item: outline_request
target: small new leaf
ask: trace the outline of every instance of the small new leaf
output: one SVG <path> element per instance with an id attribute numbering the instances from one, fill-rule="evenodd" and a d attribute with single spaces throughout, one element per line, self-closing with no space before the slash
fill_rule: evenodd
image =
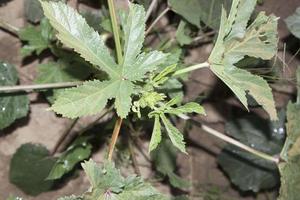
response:
<path id="1" fill-rule="evenodd" d="M 156 149 L 158 145 L 161 141 L 162 137 L 161 132 L 161 128 L 160 119 L 158 115 L 156 115 L 155 118 L 154 125 L 151 138 L 149 146 L 149 152 L 150 152 L 155 149 Z"/>
<path id="2" fill-rule="evenodd" d="M 205 115 L 205 111 L 203 107 L 197 103 L 193 102 L 188 102 L 190 103 L 186 103 L 185 105 L 174 108 L 168 109 L 164 112 L 166 113 L 178 115 L 188 113 L 194 113 L 201 114 Z"/>
<path id="3" fill-rule="evenodd" d="M 270 88 L 265 80 L 242 69 L 238 69 L 233 65 L 235 64 L 246 56 L 248 56 L 265 59 L 271 59 L 276 54 L 277 48 L 277 19 L 274 15 L 266 16 L 262 11 L 257 17 L 253 23 L 246 28 L 246 26 L 256 3 L 255 0 L 244 1 L 238 0 L 233 0 L 231 11 L 227 19 L 226 12 L 223 8 L 219 35 L 216 44 L 209 58 L 211 69 L 235 94 L 246 108 L 248 108 L 246 94 L 249 93 L 269 114 L 272 120 L 277 120 L 277 115 L 273 98 L 272 93 Z"/>
<path id="4" fill-rule="evenodd" d="M 174 146 L 176 147 L 182 152 L 187 154 L 186 150 L 185 149 L 185 145 L 184 138 L 182 134 L 176 127 L 172 125 L 172 123 L 168 120 L 164 114 L 161 114 L 160 117 L 165 127 L 169 137 L 171 140 Z"/>

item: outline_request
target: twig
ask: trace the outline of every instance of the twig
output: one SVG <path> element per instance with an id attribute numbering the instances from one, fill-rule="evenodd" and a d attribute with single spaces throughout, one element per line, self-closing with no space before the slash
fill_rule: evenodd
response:
<path id="1" fill-rule="evenodd" d="M 198 121 L 194 120 L 188 116 L 186 115 L 180 114 L 179 117 L 185 120 L 189 120 L 195 124 L 200 127 L 205 131 L 210 134 L 213 135 L 226 142 L 236 146 L 257 156 L 264 159 L 275 163 L 278 164 L 280 160 L 277 157 L 269 155 L 263 152 L 261 152 L 246 145 L 232 138 L 227 136 L 216 130 L 211 128 L 210 127 L 203 124 L 200 124 Z"/>
<path id="2" fill-rule="evenodd" d="M 167 8 L 163 10 L 161 14 L 154 20 L 148 28 L 145 33 L 145 35 L 148 35 L 151 30 L 160 20 L 170 9 L 168 6 Z"/>
<path id="3" fill-rule="evenodd" d="M 19 28 L 16 27 L 6 22 L 1 19 L 0 20 L 0 28 L 1 28 L 13 34 L 13 35 L 18 37 Z"/>
<path id="4" fill-rule="evenodd" d="M 63 82 L 61 83 L 53 83 L 45 84 L 27 85 L 7 86 L 0 87 L 0 93 L 6 93 L 21 92 L 19 91 L 26 92 L 34 92 L 34 90 L 40 90 L 49 89 L 62 88 L 73 87 L 79 85 L 80 85 L 84 82 Z"/>
<path id="5" fill-rule="evenodd" d="M 140 176 L 141 174 L 138 164 L 136 157 L 135 150 L 134 152 L 134 147 L 132 142 L 132 138 L 130 137 L 128 137 L 128 145 L 131 156 L 131 157 L 133 164 L 134 170 L 137 175 Z"/>
<path id="6" fill-rule="evenodd" d="M 71 122 L 64 131 L 58 141 L 55 145 L 53 149 L 50 154 L 50 155 L 54 155 L 57 151 L 59 147 L 63 142 L 71 131 L 78 121 L 79 118 L 77 118 L 71 121 Z"/>
<path id="7" fill-rule="evenodd" d="M 112 161 L 112 157 L 116 142 L 118 138 L 119 134 L 123 119 L 119 117 L 118 117 L 117 121 L 116 121 L 112 136 L 111 141 L 109 147 L 108 157 L 108 161 Z"/>
<path id="8" fill-rule="evenodd" d="M 152 12 L 156 5 L 158 0 L 152 0 L 152 1 L 146 13 L 146 18 L 145 16 L 146 22 L 148 20 Z"/>
<path id="9" fill-rule="evenodd" d="M 112 23 L 112 26 L 114 38 L 116 48 L 117 56 L 118 63 L 121 64 L 123 60 L 121 45 L 120 41 L 119 30 L 115 9 L 114 0 L 108 0 L 109 11 Z"/>
<path id="10" fill-rule="evenodd" d="M 198 42 L 198 41 L 210 36 L 215 34 L 217 32 L 213 31 L 209 31 L 211 32 L 205 33 L 203 34 L 194 38 L 193 39 L 192 41 L 193 43 Z"/>

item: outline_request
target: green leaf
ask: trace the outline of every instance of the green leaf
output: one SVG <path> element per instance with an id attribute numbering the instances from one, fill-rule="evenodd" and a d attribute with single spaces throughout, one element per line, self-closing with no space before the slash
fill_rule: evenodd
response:
<path id="1" fill-rule="evenodd" d="M 287 161 L 291 158 L 295 156 L 300 155 L 300 149 L 299 151 L 300 143 L 300 129 L 299 122 L 298 118 L 300 113 L 300 106 L 298 103 L 294 103 L 294 104 L 290 102 L 287 107 L 287 122 L 286 126 L 287 130 L 287 135 L 284 147 L 281 152 L 281 158 L 282 158 Z"/>
<path id="2" fill-rule="evenodd" d="M 230 178 L 231 182 L 243 191 L 252 191 L 257 192 L 263 189 L 271 189 L 279 183 L 279 176 L 276 164 L 265 160 L 232 145 L 227 145 L 218 157 L 218 162 L 226 173 Z M 240 117 L 226 124 L 226 132 L 244 144 L 267 154 L 274 155 L 278 154 L 281 150 L 283 139 L 282 133 L 278 132 L 270 121 L 262 119 L 254 115 L 249 115 L 244 117 Z"/>
<path id="3" fill-rule="evenodd" d="M 115 100 L 115 107 L 117 111 L 117 114 L 123 118 L 127 118 L 126 117 L 130 110 L 131 106 L 131 96 L 134 91 L 134 85 L 132 82 L 125 80 L 123 81 L 117 81 Z"/>
<path id="4" fill-rule="evenodd" d="M 272 120 L 277 119 L 277 115 L 272 94 L 271 89 L 268 84 L 264 79 L 245 70 L 240 69 L 233 66 L 227 68 L 221 65 L 211 65 L 210 68 L 214 73 L 217 76 L 230 88 L 248 110 L 247 96 L 245 95 L 249 94 L 255 99 L 258 104 L 263 106 L 263 107 L 269 114 Z"/>
<path id="5" fill-rule="evenodd" d="M 151 152 L 151 157 L 154 162 L 155 166 L 155 169 L 163 175 L 168 177 L 170 182 L 172 186 L 179 188 L 185 188 L 189 186 L 189 183 L 185 180 L 176 175 L 174 172 L 176 169 L 176 160 L 178 153 L 177 149 L 173 146 L 170 140 L 164 139 L 161 143 L 158 148 Z"/>
<path id="6" fill-rule="evenodd" d="M 142 6 L 133 4 L 130 4 L 129 13 L 125 24 L 123 28 L 124 30 L 125 41 L 124 48 L 123 52 L 124 50 L 123 68 L 125 67 L 129 67 L 135 63 L 137 57 L 140 53 L 142 48 L 145 36 L 144 34 L 145 30 L 145 12 Z"/>
<path id="7" fill-rule="evenodd" d="M 34 144 L 27 143 L 18 148 L 16 152 L 13 156 L 10 165 L 10 171 L 9 173 L 10 181 L 21 189 L 26 193 L 32 195 L 37 195 L 43 192 L 48 191 L 51 189 L 54 183 L 53 181 L 47 181 L 45 180 L 55 162 L 53 158 L 49 157 L 49 153 L 47 149 L 42 145 Z"/>
<path id="8" fill-rule="evenodd" d="M 50 43 L 53 38 L 53 30 L 48 21 L 45 17 L 41 22 L 40 26 L 39 27 L 35 27 L 31 25 L 28 26 L 24 28 L 19 31 L 19 36 L 22 41 L 27 41 L 25 42 L 29 43 L 22 47 L 21 51 L 21 55 L 25 57 L 31 55 L 34 51 L 38 55 L 43 51 L 49 47 Z"/>
<path id="9" fill-rule="evenodd" d="M 281 176 L 281 181 L 280 194 L 277 200 L 295 200 L 299 199 L 299 193 L 296 191 L 299 191 L 300 187 L 300 172 L 299 174 L 300 168 L 300 158 L 299 154 L 295 156 L 291 158 L 290 158 L 288 162 L 283 162 L 279 164 L 279 168 Z"/>
<path id="10" fill-rule="evenodd" d="M 269 114 L 272 120 L 277 120 L 277 115 L 272 93 L 270 88 L 265 80 L 242 69 L 238 69 L 233 65 L 235 64 L 246 56 L 248 56 L 265 59 L 271 59 L 276 54 L 277 48 L 277 18 L 272 15 L 268 17 L 263 12 L 258 15 L 253 23 L 246 28 L 247 24 L 255 5 L 256 0 L 246 1 L 234 0 L 232 6 L 228 19 L 224 10 L 222 12 L 221 22 L 219 34 L 216 44 L 209 58 L 209 62 L 211 63 L 211 69 L 235 94 L 246 108 L 248 108 L 246 93 L 250 94 Z"/>
<path id="11" fill-rule="evenodd" d="M 181 20 L 176 31 L 176 39 L 181 46 L 186 45 L 187 45 L 191 44 L 192 40 L 192 38 L 188 35 L 187 35 L 185 31 L 187 30 L 185 30 L 187 23 L 185 21 Z"/>
<path id="12" fill-rule="evenodd" d="M 148 53 L 143 53 L 139 55 L 136 59 L 136 61 L 133 65 L 125 66 L 124 67 L 123 72 L 123 76 L 132 81 L 138 81 L 142 79 L 147 72 L 153 71 L 158 68 L 159 65 L 164 62 L 167 56 L 167 54 L 165 54 L 159 51 L 152 51 Z"/>
<path id="13" fill-rule="evenodd" d="M 222 6 L 229 10 L 232 0 L 213 0 L 209 1 L 205 0 L 190 0 L 186 1 L 178 0 L 168 0 L 168 3 L 173 11 L 184 17 L 187 21 L 194 25 L 198 27 L 200 27 L 200 21 L 202 21 L 207 25 L 214 29 L 218 29 L 219 25 L 220 13 Z"/>
<path id="14" fill-rule="evenodd" d="M 292 15 L 285 19 L 285 22 L 288 28 L 293 35 L 300 39 L 300 7 L 298 7 L 293 15 Z"/>
<path id="15" fill-rule="evenodd" d="M 168 135 L 172 142 L 174 146 L 176 146 L 181 152 L 186 153 L 187 153 L 185 149 L 185 144 L 183 135 L 179 131 L 176 127 L 174 127 L 170 121 L 166 118 L 164 114 L 161 114 L 160 117 L 161 118 L 164 125 L 168 134 Z"/>
<path id="16" fill-rule="evenodd" d="M 24 117 L 28 114 L 29 108 L 29 100 L 27 96 L 28 95 L 20 94 L 6 94 L 2 93 L 0 96 L 0 129 L 6 128 L 10 125 L 16 120 L 20 118 Z M 14 66 L 10 64 L 4 62 L 0 62 L 0 86 L 11 86 L 16 84 L 18 80 L 18 75 L 16 70 Z"/>
<path id="17" fill-rule="evenodd" d="M 119 78 L 118 67 L 114 60 L 111 56 L 108 49 L 105 45 L 100 35 L 89 26 L 84 18 L 80 15 L 72 8 L 61 2 L 40 1 L 44 11 L 45 16 L 49 19 L 52 26 L 58 31 L 57 38 L 63 43 L 69 47 L 74 49 L 78 53 L 85 59 L 92 64 L 108 73 L 111 78 Z"/>
<path id="18" fill-rule="evenodd" d="M 79 162 L 89 158 L 92 148 L 91 144 L 87 143 L 88 137 L 79 137 L 74 141 L 62 155 L 60 155 L 56 162 L 51 170 L 51 171 L 47 178 L 48 180 L 61 178 L 64 174 L 66 174 L 72 170 Z"/>
<path id="19" fill-rule="evenodd" d="M 154 125 L 151 138 L 149 146 L 149 152 L 150 152 L 157 148 L 158 144 L 160 143 L 162 138 L 161 133 L 161 128 L 160 119 L 158 115 L 156 115 L 155 118 Z"/>
<path id="20" fill-rule="evenodd" d="M 135 93 L 134 82 L 143 79 L 145 74 L 156 69 L 159 65 L 163 63 L 167 55 L 157 51 L 153 51 L 148 53 L 140 53 L 144 37 L 144 33 L 145 13 L 143 8 L 135 4 L 130 4 L 130 10 L 123 26 L 125 33 L 124 60 L 121 65 L 118 66 L 110 55 L 108 49 L 104 44 L 98 33 L 88 26 L 85 20 L 71 8 L 60 2 L 51 2 L 41 1 L 46 16 L 49 18 L 52 25 L 58 32 L 57 37 L 67 46 L 75 49 L 81 56 L 94 65 L 99 66 L 110 75 L 110 80 L 101 82 L 96 80 L 87 82 L 81 86 L 66 90 L 57 96 L 57 100 L 52 107 L 52 110 L 67 117 L 74 118 L 86 115 L 95 114 L 103 109 L 109 99 L 115 98 L 115 107 L 119 116 L 125 119 L 128 114 L 132 105 L 131 96 Z"/>
<path id="21" fill-rule="evenodd" d="M 287 107 L 287 124 L 286 122 L 287 136 L 285 142 L 280 155 L 282 160 L 286 162 L 280 162 L 278 167 L 281 175 L 281 181 L 280 194 L 277 200 L 294 200 L 298 199 L 299 194 L 295 191 L 298 191 L 300 187 L 300 172 L 299 174 L 300 166 L 300 153 L 299 149 L 300 145 L 300 136 L 299 132 L 300 128 L 299 122 L 300 104 L 299 105 L 300 93 L 299 85 L 300 79 L 300 68 L 298 68 L 296 73 L 297 75 L 297 85 L 298 95 L 296 103 L 289 103 Z"/>
<path id="22" fill-rule="evenodd" d="M 39 0 L 25 0 L 24 7 L 25 16 L 28 21 L 35 23 L 39 22 L 43 17 L 43 11 L 40 4 Z"/>
<path id="23" fill-rule="evenodd" d="M 162 195 L 157 192 L 152 186 L 148 184 L 143 182 L 140 178 L 134 176 L 130 176 L 126 178 L 122 177 L 119 171 L 115 167 L 112 163 L 107 163 L 102 167 L 96 165 L 96 163 L 91 160 L 82 164 L 91 184 L 90 190 L 84 194 L 84 200 L 93 200 L 97 199 L 102 200 L 116 199 L 129 200 L 165 200 L 166 198 Z"/>
<path id="24" fill-rule="evenodd" d="M 61 60 L 61 59 L 56 62 L 49 62 L 45 64 L 42 64 L 38 66 L 38 74 L 36 79 L 35 82 L 40 84 L 49 83 L 70 82 L 75 81 L 82 80 L 86 78 L 90 75 L 90 71 L 89 70 L 88 71 L 86 66 L 78 65 L 77 63 L 77 66 L 72 65 L 64 60 Z"/>
<path id="25" fill-rule="evenodd" d="M 101 111 L 105 106 L 108 100 L 117 95 L 113 94 L 118 91 L 120 83 L 116 81 L 112 82 L 113 81 L 103 81 L 103 82 L 96 80 L 91 81 L 87 81 L 82 85 L 75 88 L 65 89 L 63 93 L 60 93 L 57 97 L 57 99 L 51 108 L 53 110 L 58 113 L 63 115 L 63 116 L 71 118 L 75 118 L 79 116 L 95 114 Z"/>
<path id="26" fill-rule="evenodd" d="M 188 113 L 193 113 L 204 114 L 205 116 L 205 111 L 203 107 L 197 103 L 193 102 L 189 102 L 182 106 L 176 107 L 178 108 L 173 108 L 165 110 L 165 113 L 173 114 L 178 115 Z"/>

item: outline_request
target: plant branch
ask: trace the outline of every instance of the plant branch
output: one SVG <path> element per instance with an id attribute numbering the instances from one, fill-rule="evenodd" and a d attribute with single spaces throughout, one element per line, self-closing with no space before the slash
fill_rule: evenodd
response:
<path id="1" fill-rule="evenodd" d="M 108 161 L 112 161 L 112 157 L 115 146 L 116 143 L 118 138 L 119 134 L 123 119 L 119 117 L 118 117 L 117 121 L 116 121 L 112 136 L 111 141 L 109 145 L 108 160 Z"/>
<path id="2" fill-rule="evenodd" d="M 123 60 L 123 58 L 121 46 L 119 32 L 119 28 L 118 26 L 116 13 L 115 9 L 114 0 L 108 0 L 108 3 L 109 11 L 112 23 L 112 26 L 114 38 L 116 49 L 118 63 L 121 64 Z"/>
<path id="3" fill-rule="evenodd" d="M 278 164 L 280 160 L 277 157 L 269 155 L 265 153 L 252 148 L 232 138 L 225 135 L 218 131 L 198 122 L 199 121 L 194 120 L 188 116 L 181 114 L 183 115 L 179 115 L 179 117 L 185 120 L 189 120 L 195 124 L 200 127 L 205 131 L 210 134 L 213 135 L 226 142 L 236 146 L 252 154 L 264 159 L 275 163 Z"/>
<path id="4" fill-rule="evenodd" d="M 147 22 L 147 20 L 148 20 L 150 16 L 158 1 L 159 0 L 152 0 L 152 1 L 146 13 L 146 18 L 145 16 Z"/>
<path id="5" fill-rule="evenodd" d="M 196 70 L 202 68 L 209 67 L 209 63 L 207 62 L 203 62 L 205 63 L 202 63 L 190 66 L 180 70 L 178 70 L 172 75 L 175 76 L 180 75 L 188 72 Z"/>
<path id="6" fill-rule="evenodd" d="M 145 33 L 145 35 L 148 35 L 152 29 L 160 20 L 170 9 L 168 6 L 167 8 L 163 10 L 161 14 L 154 20 L 148 28 Z"/>
<path id="7" fill-rule="evenodd" d="M 110 107 L 110 108 L 103 110 L 98 118 L 93 121 L 85 127 L 84 127 L 77 132 L 72 132 L 71 134 L 67 134 L 67 138 L 66 136 L 61 143 L 57 148 L 57 152 L 61 152 L 65 150 L 66 148 L 70 143 L 76 136 L 80 136 L 80 135 L 94 127 L 98 122 L 113 110 L 113 106 Z"/>
<path id="8" fill-rule="evenodd" d="M 54 155 L 57 151 L 59 147 L 64 141 L 67 137 L 68 135 L 76 124 L 78 122 L 79 118 L 76 118 L 75 120 L 74 118 L 64 131 L 60 137 L 58 141 L 55 145 L 53 149 L 50 154 L 50 155 Z"/>
<path id="9" fill-rule="evenodd" d="M 11 33 L 16 36 L 18 36 L 19 28 L 16 27 L 6 22 L 2 19 L 0 17 L 0 28 L 1 28 Z"/>
<path id="10" fill-rule="evenodd" d="M 10 86 L 6 86 L 0 87 L 0 93 L 6 93 L 23 92 L 32 92 L 35 90 L 53 89 L 60 88 L 74 87 L 75 86 L 80 85 L 83 83 L 79 81 L 77 82 L 71 82 L 53 83 L 45 84 L 27 85 L 22 85 Z"/>

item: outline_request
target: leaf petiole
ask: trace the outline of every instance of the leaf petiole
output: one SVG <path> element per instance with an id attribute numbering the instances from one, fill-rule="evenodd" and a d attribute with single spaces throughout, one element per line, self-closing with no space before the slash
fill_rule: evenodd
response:
<path id="1" fill-rule="evenodd" d="M 209 67 L 209 63 L 207 62 L 203 62 L 205 63 L 202 63 L 190 66 L 180 70 L 176 71 L 173 75 L 174 76 L 180 75 L 186 73 L 202 68 Z"/>

